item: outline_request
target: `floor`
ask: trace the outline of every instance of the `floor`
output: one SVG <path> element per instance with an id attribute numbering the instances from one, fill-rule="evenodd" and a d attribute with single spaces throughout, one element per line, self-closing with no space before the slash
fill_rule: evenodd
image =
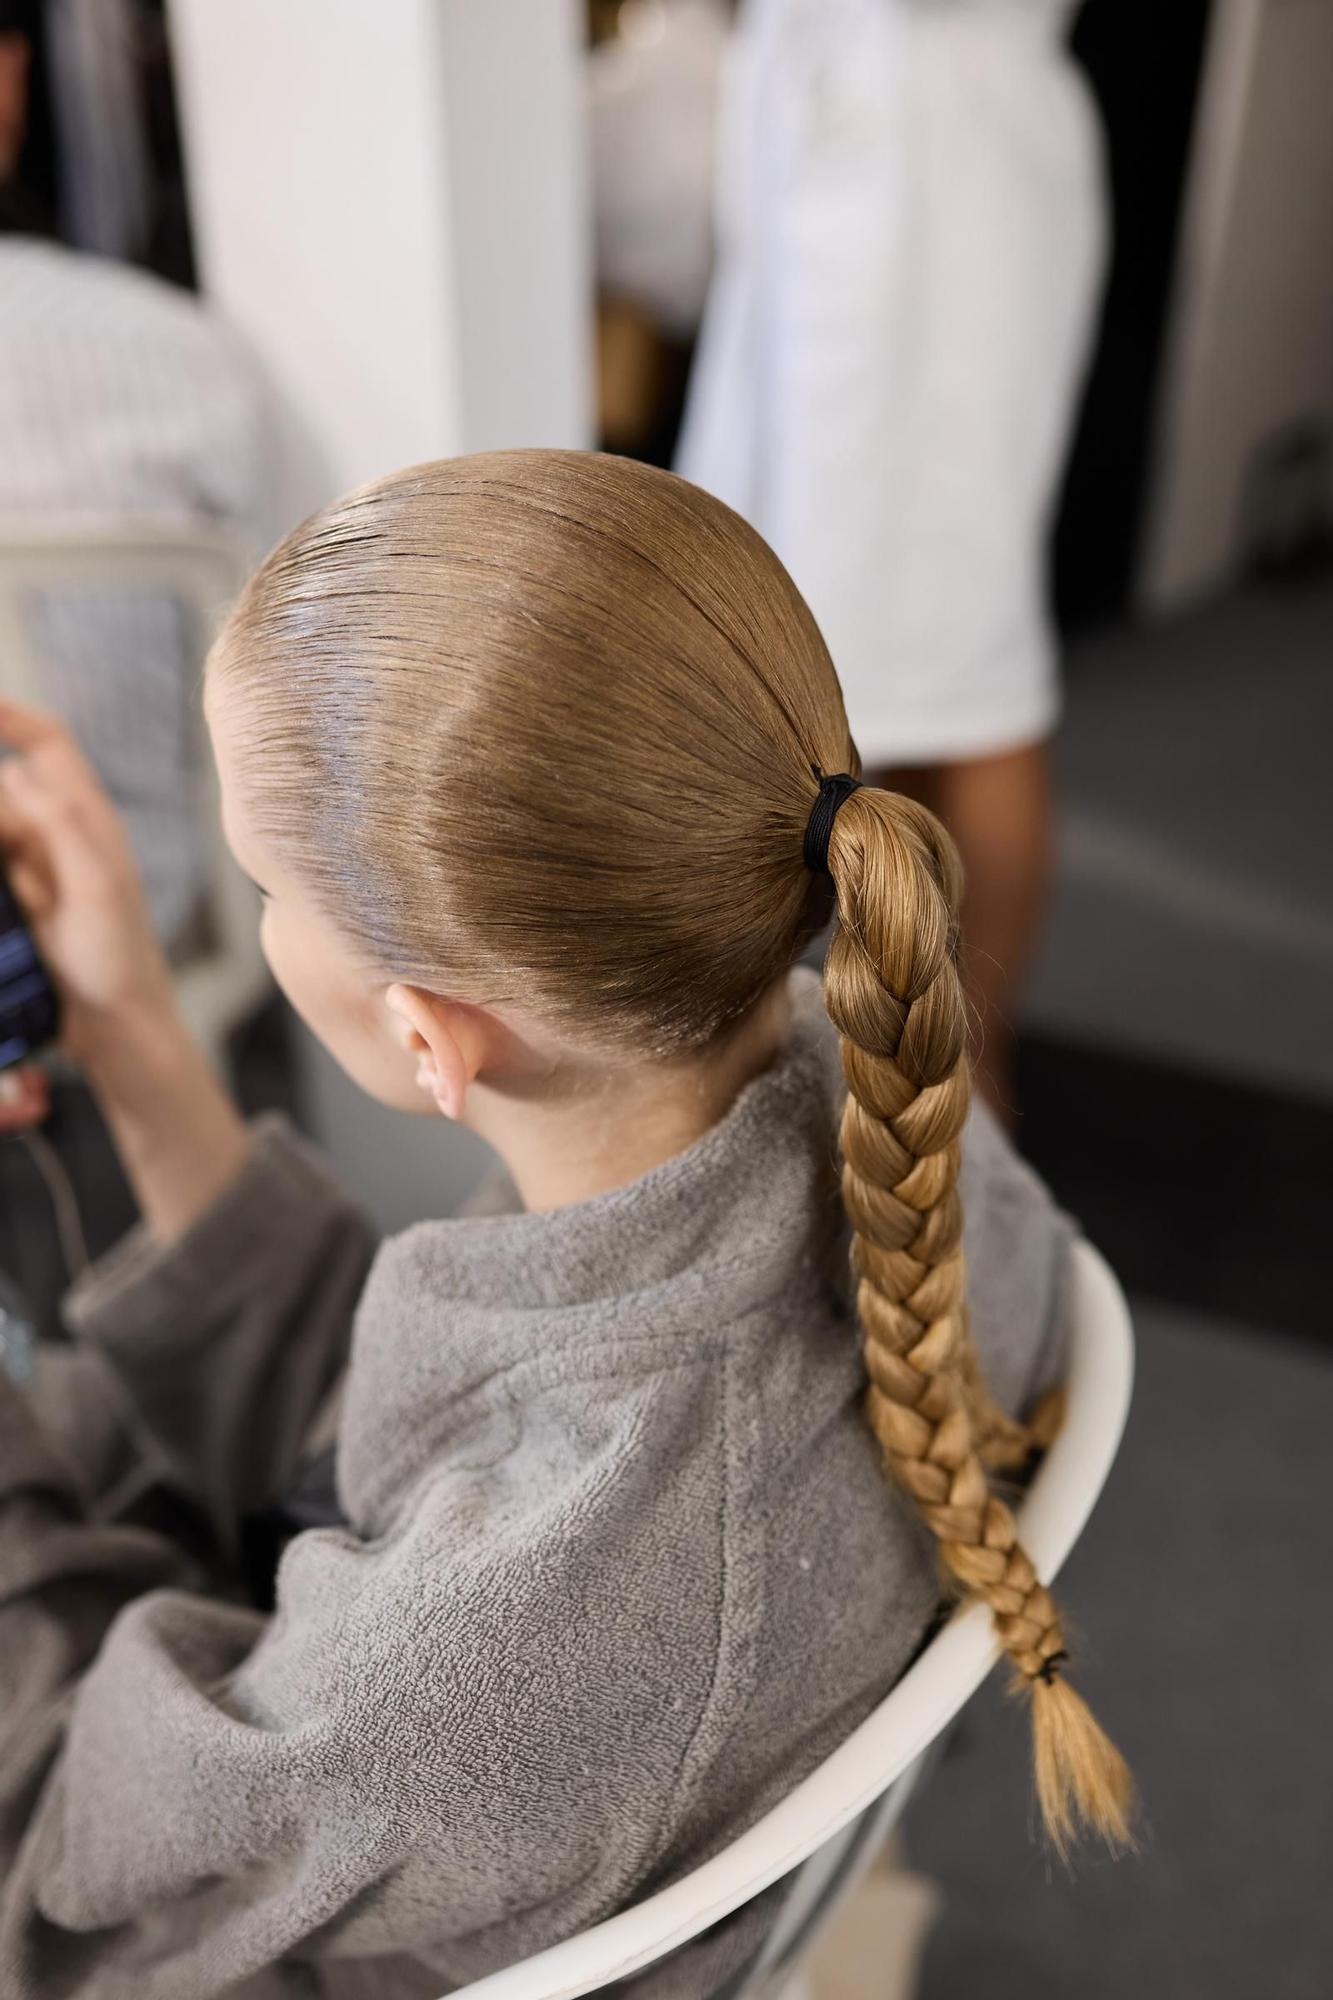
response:
<path id="1" fill-rule="evenodd" d="M 1333 1144 L 1333 582 L 1328 576 L 1250 591 L 1167 625 L 1092 638 L 1073 649 L 1059 763 L 1064 805 L 1061 853 L 1050 921 L 1024 1016 L 1023 1146 L 1130 1282 L 1152 1295 L 1329 1343 L 1323 1208 Z"/>
<path id="2" fill-rule="evenodd" d="M 1329 803 L 1333 737 L 1333 578 L 1252 590 L 1150 630 L 1109 632 L 1077 643 L 1068 662 L 1068 708 L 1058 752 L 1064 806 L 1061 859 L 1045 945 L 1029 994 L 1026 1025 L 1047 1035 L 1067 1037 L 1333 1102 L 1333 816 Z"/>
<path id="3" fill-rule="evenodd" d="M 1329 1898 L 1333 1612 L 1327 1532 L 1329 1435 L 1333 1435 L 1333 1371 L 1322 1356 L 1286 1340 L 1136 1301 L 1139 1380 L 1120 1464 L 1060 1587 L 1078 1636 L 1079 1683 L 1133 1763 L 1150 1832 L 1137 1860 L 1086 1859 L 1068 1881 L 1031 1840 L 1026 1730 L 1021 1713 L 993 1683 L 974 1706 L 930 1788 L 909 1816 L 905 1835 L 912 1862 L 944 1891 L 918 1985 L 918 2000 L 1128 2000 L 1326 2000 L 1333 1987 L 1333 1898 Z"/>

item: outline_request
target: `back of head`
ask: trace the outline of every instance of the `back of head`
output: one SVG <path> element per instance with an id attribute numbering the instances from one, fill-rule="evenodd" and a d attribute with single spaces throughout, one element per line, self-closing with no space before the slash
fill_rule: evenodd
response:
<path id="1" fill-rule="evenodd" d="M 1024 1441 L 987 1399 L 967 1334 L 957 1170 L 969 1089 L 965 1013 L 957 969 L 959 870 L 948 834 L 925 810 L 892 792 L 853 789 L 832 820 L 825 873 L 806 866 L 805 833 L 826 776 L 857 770 L 836 675 L 812 617 L 774 554 L 735 513 L 672 475 L 603 455 L 530 450 L 425 464 L 376 482 L 317 514 L 284 541 L 255 575 L 219 639 L 211 671 L 226 693 L 248 815 L 385 979 L 430 984 L 484 1006 L 519 1002 L 582 1047 L 619 1061 L 704 1049 L 763 997 L 838 903 L 824 986 L 850 1089 L 842 1134 L 874 1430 L 960 1585 L 990 1601 L 1007 1651 L 1036 1704 L 1039 1789 L 1058 1843 L 1080 1817 L 1115 1838 L 1124 1836 L 1129 1783 L 1115 1754 L 1058 1673 L 1065 1654 L 1058 1616 L 983 1468 Z"/>
<path id="2" fill-rule="evenodd" d="M 397 977 L 447 978 L 478 1002 L 512 997 L 516 981 L 533 1009 L 604 1046 L 657 1051 L 700 1045 L 741 1012 L 785 969 L 820 912 L 800 860 L 803 824 L 818 782 L 810 768 L 843 769 L 852 754 L 838 683 L 812 617 L 770 550 L 733 513 L 674 476 L 603 455 L 519 450 L 422 465 L 362 488 L 294 531 L 256 574 L 221 639 L 213 671 L 244 686 L 244 731 L 265 753 L 251 761 L 252 805 L 270 837 L 294 857 L 333 916 Z"/>

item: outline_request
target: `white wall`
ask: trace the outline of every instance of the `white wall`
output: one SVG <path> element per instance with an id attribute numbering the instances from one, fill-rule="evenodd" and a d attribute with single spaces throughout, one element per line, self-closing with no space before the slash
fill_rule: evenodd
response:
<path id="1" fill-rule="evenodd" d="M 1333 7 L 1328 0 L 1215 0 L 1184 216 L 1158 430 L 1157 467 L 1139 575 L 1139 599 L 1154 612 L 1174 609 L 1227 582 L 1237 561 L 1246 480 L 1257 450 L 1288 425 L 1310 419 L 1333 426 Z"/>
<path id="2" fill-rule="evenodd" d="M 431 456 L 520 443 L 590 442 L 590 278 L 581 117 L 582 32 L 576 0 L 169 0 L 169 13 L 193 226 L 204 289 L 249 339 L 276 390 L 296 447 L 281 526 L 331 496 L 391 467 Z"/>
<path id="3" fill-rule="evenodd" d="M 204 291 L 247 339 L 275 390 L 284 472 L 273 528 L 279 532 L 332 496 L 393 467 L 425 458 L 516 444 L 585 445 L 591 441 L 591 283 L 582 135 L 583 22 L 577 0 L 168 0 L 194 234 Z M 307 1036 L 301 1039 L 301 1084 L 311 1125 L 384 1228 L 455 1207 L 475 1176 L 485 1149 L 436 1120 L 399 1118 L 368 1103 Z"/>

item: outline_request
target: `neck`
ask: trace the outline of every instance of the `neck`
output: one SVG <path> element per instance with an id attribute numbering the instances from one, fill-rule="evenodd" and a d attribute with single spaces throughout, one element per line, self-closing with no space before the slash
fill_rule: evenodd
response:
<path id="1" fill-rule="evenodd" d="M 535 1100 L 472 1086 L 466 1122 L 493 1146 L 512 1176 L 527 1211 L 549 1210 L 583 1201 L 626 1185 L 681 1152 L 705 1135 L 726 1113 L 744 1085 L 770 1065 L 785 1044 L 790 1024 L 790 1000 L 786 980 L 780 980 L 720 1045 L 705 1054 L 674 1062 L 651 1062 L 603 1072 L 576 1093 Z"/>

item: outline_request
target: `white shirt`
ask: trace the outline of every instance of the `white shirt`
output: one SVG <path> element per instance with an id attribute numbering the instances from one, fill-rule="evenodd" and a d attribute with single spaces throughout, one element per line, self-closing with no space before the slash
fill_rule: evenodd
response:
<path id="1" fill-rule="evenodd" d="M 1059 700 L 1045 582 L 1045 539 L 1098 301 L 1105 231 L 1099 136 L 1088 93 L 1064 46 L 1067 0 L 744 0 L 720 124 L 718 253 L 676 467 L 749 518 L 783 558 L 822 628 L 843 686 L 852 733 L 867 765 L 929 763 L 1003 751 L 1049 734 Z"/>

